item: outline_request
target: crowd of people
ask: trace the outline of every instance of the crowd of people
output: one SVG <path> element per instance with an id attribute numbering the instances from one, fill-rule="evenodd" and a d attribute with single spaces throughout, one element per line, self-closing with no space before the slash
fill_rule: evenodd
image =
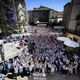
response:
<path id="1" fill-rule="evenodd" d="M 77 73 L 77 69 L 79 64 L 79 56 L 74 53 L 73 52 L 73 56 L 72 57 L 68 57 L 66 54 L 63 42 L 61 42 L 57 40 L 57 36 L 59 36 L 59 33 L 58 35 L 56 34 L 53 35 L 53 34 L 46 33 L 49 32 L 49 30 L 47 30 L 47 32 L 44 32 L 48 35 L 44 35 L 46 34 L 42 35 L 42 34 L 38 35 L 24 36 L 23 37 L 20 42 L 21 47 L 23 44 L 22 42 L 24 41 L 25 44 L 23 45 L 28 45 L 28 47 L 24 49 L 23 50 L 19 55 L 14 58 L 10 59 L 11 60 L 5 61 L 6 62 L 0 64 L 0 72 L 5 74 L 9 72 L 10 72 L 14 75 L 13 76 L 21 75 L 22 76 L 27 75 L 31 75 L 36 72 L 43 73 L 43 75 L 47 73 L 54 73 L 55 71 L 59 71 L 63 73 L 63 74 L 67 74 L 68 73 L 73 74 L 74 72 Z M 38 33 L 37 29 L 36 28 L 36 33 Z"/>

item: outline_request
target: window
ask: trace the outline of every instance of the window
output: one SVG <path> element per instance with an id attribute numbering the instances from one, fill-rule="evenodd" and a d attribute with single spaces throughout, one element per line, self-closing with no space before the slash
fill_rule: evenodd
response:
<path id="1" fill-rule="evenodd" d="M 80 31 L 80 25 L 77 25 L 76 31 Z"/>

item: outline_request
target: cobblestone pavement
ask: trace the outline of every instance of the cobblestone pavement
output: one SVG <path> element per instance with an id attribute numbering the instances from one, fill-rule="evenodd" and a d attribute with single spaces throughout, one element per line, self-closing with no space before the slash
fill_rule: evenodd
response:
<path id="1" fill-rule="evenodd" d="M 63 75 L 63 74 L 59 72 L 55 72 L 54 74 L 47 74 L 46 77 L 35 77 L 35 78 L 32 76 L 29 77 L 29 80 L 80 80 L 80 76 L 78 75 L 72 75 L 66 74 L 68 75 Z"/>
<path id="2" fill-rule="evenodd" d="M 28 77 L 26 76 L 22 78 L 23 77 L 19 76 L 18 75 L 17 80 L 28 80 Z"/>
<path id="3" fill-rule="evenodd" d="M 27 76 L 24 77 L 18 76 L 17 79 L 11 79 L 7 78 L 4 80 L 80 80 L 80 76 L 78 75 L 67 75 L 69 74 L 65 75 L 64 75 L 59 72 L 55 72 L 54 74 L 48 74 L 45 76 L 40 77 L 42 76 L 34 76 L 36 77 L 31 76 L 27 77 Z M 1 79 L 0 78 L 0 80 L 1 80 Z"/>

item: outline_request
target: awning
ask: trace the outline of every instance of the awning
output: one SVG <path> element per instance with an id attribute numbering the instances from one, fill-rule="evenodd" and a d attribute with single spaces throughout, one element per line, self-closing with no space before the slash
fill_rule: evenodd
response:
<path id="1" fill-rule="evenodd" d="M 64 29 L 66 27 L 62 26 L 54 26 L 54 29 Z"/>

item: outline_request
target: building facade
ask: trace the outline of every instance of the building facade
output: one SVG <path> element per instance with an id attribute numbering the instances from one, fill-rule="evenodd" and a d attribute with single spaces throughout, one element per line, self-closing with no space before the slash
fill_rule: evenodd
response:
<path id="1" fill-rule="evenodd" d="M 80 42 L 80 0 L 72 0 L 72 1 L 64 6 L 64 24 L 66 28 L 67 34 L 67 36 L 74 40 L 78 42 Z"/>
<path id="2" fill-rule="evenodd" d="M 61 13 L 58 13 L 57 18 L 57 22 L 63 21 L 63 14 L 64 16 L 63 12 L 59 12 Z"/>
<path id="3" fill-rule="evenodd" d="M 55 10 L 49 8 L 47 7 L 41 6 L 38 8 L 34 8 L 33 10 L 29 11 L 28 10 L 29 18 L 29 23 L 35 23 L 36 25 L 37 22 L 41 22 L 45 23 L 52 22 L 56 20 L 57 20 L 57 19 L 59 12 Z"/>
<path id="4" fill-rule="evenodd" d="M 26 7 L 25 0 L 15 0 L 15 4 L 14 2 L 15 6 L 16 13 L 17 19 L 17 24 L 16 31 L 19 33 L 24 33 L 26 29 L 26 19 L 27 21 L 26 14 Z"/>
<path id="5" fill-rule="evenodd" d="M 2 36 L 6 35 L 5 36 L 12 32 L 14 32 L 13 29 L 15 25 L 16 24 L 11 25 L 13 24 L 11 23 L 15 23 L 15 19 L 13 19 L 14 17 L 13 4 L 13 2 L 9 0 L 0 0 L 0 29 L 1 31 L 0 35 Z"/>
<path id="6" fill-rule="evenodd" d="M 71 13 L 71 2 L 67 3 L 64 7 L 64 15 L 63 19 L 64 21 L 64 25 L 67 31 L 69 23 L 69 21 Z"/>
<path id="7" fill-rule="evenodd" d="M 10 34 L 18 32 L 25 32 L 23 30 L 23 26 L 24 26 L 26 22 L 25 23 L 26 18 L 25 20 L 26 16 L 25 18 L 26 13 L 25 6 L 25 0 L 0 0 L 0 33 L 1 37 L 4 36 L 10 35 Z"/>

